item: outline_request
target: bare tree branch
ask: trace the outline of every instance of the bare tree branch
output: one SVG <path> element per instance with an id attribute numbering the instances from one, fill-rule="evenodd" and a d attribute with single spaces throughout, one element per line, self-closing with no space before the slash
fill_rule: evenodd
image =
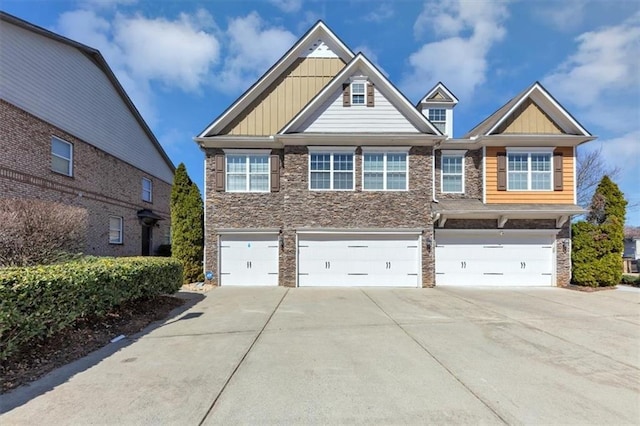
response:
<path id="1" fill-rule="evenodd" d="M 601 147 L 594 151 L 585 152 L 582 147 L 578 147 L 576 161 L 576 176 L 577 198 L 578 204 L 584 208 L 588 208 L 596 188 L 603 176 L 607 175 L 613 180 L 617 179 L 621 172 L 619 167 L 611 167 L 605 163 Z"/>

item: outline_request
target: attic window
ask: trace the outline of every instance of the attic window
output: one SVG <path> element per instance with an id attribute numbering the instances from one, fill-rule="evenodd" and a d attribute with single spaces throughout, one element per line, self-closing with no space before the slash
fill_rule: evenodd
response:
<path id="1" fill-rule="evenodd" d="M 429 119 L 443 134 L 446 133 L 446 109 L 429 109 L 428 114 Z"/>
<path id="2" fill-rule="evenodd" d="M 352 95 L 351 104 L 354 105 L 365 105 L 366 92 L 365 91 L 365 82 L 355 82 L 351 84 L 351 97 Z"/>

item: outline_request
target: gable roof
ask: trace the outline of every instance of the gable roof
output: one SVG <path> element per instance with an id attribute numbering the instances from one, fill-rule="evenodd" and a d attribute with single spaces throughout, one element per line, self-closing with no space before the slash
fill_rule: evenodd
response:
<path id="1" fill-rule="evenodd" d="M 291 48 L 268 70 L 231 105 L 204 130 L 197 136 L 200 138 L 216 135 L 223 129 L 257 98 L 299 57 L 309 53 L 308 51 L 321 47 L 313 40 L 322 40 L 322 46 L 328 42 L 331 44 L 331 49 L 345 62 L 349 62 L 354 57 L 354 53 L 335 35 L 323 21 L 320 20 L 302 36 L 295 45 Z"/>
<path id="2" fill-rule="evenodd" d="M 453 94 L 442 82 L 438 82 L 435 86 L 426 93 L 418 103 L 418 105 L 425 103 L 451 103 L 455 105 L 459 102 L 457 98 Z M 436 97 L 439 93 L 442 97 L 442 99 L 437 99 Z"/>
<path id="3" fill-rule="evenodd" d="M 361 51 L 303 108 L 278 134 L 284 134 L 295 129 L 303 123 L 334 93 L 342 87 L 341 85 L 357 70 L 362 69 L 370 80 L 389 100 L 418 130 L 424 133 L 440 136 L 443 134 L 421 113 L 412 104 L 366 57 Z"/>
<path id="4" fill-rule="evenodd" d="M 592 136 L 554 97 L 537 81 L 510 100 L 505 104 L 463 136 L 463 138 L 469 138 L 481 136 L 486 136 L 492 134 L 504 121 L 508 119 L 521 104 L 530 98 L 561 128 L 569 134 L 575 134 L 588 137 Z"/>
<path id="5" fill-rule="evenodd" d="M 51 39 L 77 49 L 96 65 L 106 76 L 133 116 L 172 172 L 175 172 L 175 166 L 166 153 L 157 139 L 140 114 L 102 55 L 99 50 L 90 47 L 28 22 L 0 10 L 0 20 L 17 26 L 23 29 Z"/>

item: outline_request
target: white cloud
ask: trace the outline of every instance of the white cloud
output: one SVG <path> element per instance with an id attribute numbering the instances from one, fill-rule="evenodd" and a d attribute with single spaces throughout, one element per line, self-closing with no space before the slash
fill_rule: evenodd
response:
<path id="1" fill-rule="evenodd" d="M 177 20 L 169 21 L 161 18 L 149 19 L 142 16 L 116 18 L 114 28 L 114 42 L 121 47 L 126 56 L 126 64 L 134 75 L 146 80 L 157 80 L 170 87 L 178 87 L 185 91 L 197 91 L 208 77 L 212 66 L 218 61 L 220 48 L 218 39 L 202 30 L 198 20 L 182 12 Z"/>
<path id="2" fill-rule="evenodd" d="M 386 21 L 394 16 L 395 12 L 391 4 L 387 3 L 382 3 L 375 9 L 368 13 L 364 15 L 363 20 L 370 22 L 374 22 L 378 23 Z"/>
<path id="3" fill-rule="evenodd" d="M 151 86 L 152 82 L 158 82 L 169 88 L 177 88 L 185 91 L 196 92 L 207 82 L 213 67 L 219 59 L 219 42 L 214 35 L 205 31 L 211 28 L 213 19 L 206 11 L 201 10 L 191 15 L 182 13 L 176 20 L 150 19 L 141 15 L 129 16 L 117 13 L 112 23 L 98 15 L 95 10 L 75 10 L 61 14 L 57 22 L 56 31 L 72 39 L 98 49 L 103 55 L 127 93 L 146 120 L 153 125 L 157 118 Z"/>
<path id="4" fill-rule="evenodd" d="M 302 5 L 302 0 L 267 0 L 272 4 L 284 12 L 289 13 L 297 12 L 301 9 Z"/>
<path id="5" fill-rule="evenodd" d="M 503 24 L 508 15 L 505 1 L 492 2 L 465 0 L 446 0 L 439 2 L 426 2 L 422 12 L 414 23 L 414 33 L 419 39 L 427 30 L 442 39 L 424 44 L 409 57 L 410 71 L 404 78 L 401 85 L 406 92 L 412 94 L 420 93 L 442 79 L 460 99 L 470 98 L 476 87 L 485 82 L 487 70 L 487 56 L 491 48 L 506 36 L 506 31 Z"/>
<path id="6" fill-rule="evenodd" d="M 546 24 L 559 31 L 566 32 L 572 31 L 578 28 L 583 22 L 585 18 L 587 2 L 586 0 L 563 0 L 565 1 L 541 2 L 537 2 L 533 13 Z"/>
<path id="7" fill-rule="evenodd" d="M 629 89 L 637 95 L 640 87 L 640 16 L 640 12 L 620 25 L 609 27 L 596 31 L 586 32 L 575 38 L 578 44 L 577 51 L 566 60 L 550 75 L 543 80 L 558 96 L 568 99 L 574 104 L 585 109 L 596 104 L 605 96 L 610 96 L 614 93 L 630 95 Z"/>
<path id="8" fill-rule="evenodd" d="M 296 42 L 297 38 L 290 32 L 281 28 L 267 27 L 266 24 L 255 11 L 246 16 L 234 19 L 230 22 L 226 34 L 229 40 L 228 53 L 224 62 L 223 68 L 213 84 L 220 90 L 227 93 L 233 93 L 246 88 L 271 66 Z"/>

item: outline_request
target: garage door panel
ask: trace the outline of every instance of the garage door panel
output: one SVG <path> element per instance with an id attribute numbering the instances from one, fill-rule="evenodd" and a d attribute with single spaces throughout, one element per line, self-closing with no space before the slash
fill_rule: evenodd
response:
<path id="1" fill-rule="evenodd" d="M 278 235 L 245 234 L 241 235 L 220 235 L 220 285 L 255 286 L 277 286 L 279 278 L 278 273 L 278 256 L 279 252 Z"/>
<path id="2" fill-rule="evenodd" d="M 524 286 L 548 286 L 553 285 L 554 254 L 553 249 L 554 236 L 549 234 L 541 235 L 526 235 L 516 233 L 499 235 L 473 234 L 460 233 L 444 235 L 436 230 L 436 285 L 461 285 Z"/>
<path id="3" fill-rule="evenodd" d="M 298 265 L 299 279 L 298 286 L 408 286 L 413 287 L 418 286 L 419 251 L 417 235 L 310 235 L 299 237 Z"/>

